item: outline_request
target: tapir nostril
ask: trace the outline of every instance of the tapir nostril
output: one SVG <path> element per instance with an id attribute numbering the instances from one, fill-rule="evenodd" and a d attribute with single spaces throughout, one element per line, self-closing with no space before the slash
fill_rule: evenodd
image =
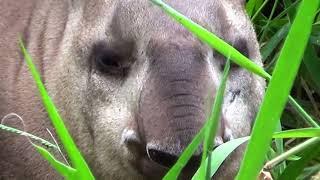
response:
<path id="1" fill-rule="evenodd" d="M 149 148 L 147 151 L 148 157 L 153 161 L 162 166 L 170 168 L 175 164 L 178 159 L 178 156 L 162 151 L 156 149 Z M 200 155 L 196 155 L 198 156 L 193 156 L 189 161 L 185 168 L 192 171 L 197 169 L 200 164 Z"/>
<path id="2" fill-rule="evenodd" d="M 165 167 L 169 167 L 169 168 L 173 166 L 176 161 L 177 161 L 178 157 L 174 155 L 161 151 L 154 149 L 147 149 L 147 153 L 150 159 L 158 164 L 163 166 Z"/>

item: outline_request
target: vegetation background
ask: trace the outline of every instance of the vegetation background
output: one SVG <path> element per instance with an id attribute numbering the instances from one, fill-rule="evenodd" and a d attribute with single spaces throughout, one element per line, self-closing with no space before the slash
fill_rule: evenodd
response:
<path id="1" fill-rule="evenodd" d="M 301 0 L 265 0 L 260 2 L 251 18 L 254 24 L 261 48 L 262 59 L 265 65 L 265 69 L 270 75 L 272 73 L 284 42 L 290 28 L 290 26 L 295 17 L 297 11 Z M 299 103 L 318 124 L 320 124 L 320 39 L 320 9 L 318 6 L 317 14 L 312 26 L 312 30 L 307 47 L 304 54 L 303 59 L 294 83 L 291 93 L 292 97 Z M 310 124 L 289 105 L 287 105 L 281 117 L 282 130 L 296 129 L 310 127 Z M 304 163 L 305 167 L 302 173 L 296 179 L 309 179 L 316 173 L 320 171 L 320 155 L 319 150 L 309 154 L 316 154 L 313 158 L 311 157 Z M 293 138 L 284 140 L 284 151 L 286 151 L 305 141 L 305 139 L 297 138 Z M 284 170 L 285 166 L 283 163 L 282 165 L 275 168 L 271 171 L 276 180 Z M 275 157 L 276 151 L 271 149 L 270 150 L 268 157 L 269 160 Z M 287 164 L 300 158 L 298 156 L 290 156 L 287 161 Z M 317 178 L 320 179 L 320 172 Z"/>

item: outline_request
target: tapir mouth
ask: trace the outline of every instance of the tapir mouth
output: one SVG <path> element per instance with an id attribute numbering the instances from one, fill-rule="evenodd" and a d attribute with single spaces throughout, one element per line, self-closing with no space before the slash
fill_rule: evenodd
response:
<path id="1" fill-rule="evenodd" d="M 148 179 L 162 179 L 170 169 L 172 167 L 168 167 L 161 165 L 154 161 L 146 154 L 146 155 L 139 160 L 139 168 L 142 174 Z M 187 180 L 191 179 L 193 175 L 194 175 L 200 164 L 200 156 L 195 156 L 197 157 L 192 157 L 189 161 L 189 162 L 183 169 L 179 176 L 179 179 L 183 180 Z M 178 158 L 174 158 L 174 162 L 175 162 L 179 159 Z"/>
<path id="2" fill-rule="evenodd" d="M 175 164 L 187 146 L 182 147 L 178 150 L 172 151 L 168 151 L 168 149 L 172 149 L 174 147 L 178 147 L 170 143 L 160 145 L 160 143 L 154 143 L 142 141 L 133 133 L 128 133 L 128 131 L 125 131 L 124 136 L 126 146 L 133 156 L 134 154 L 134 158 L 129 161 L 134 169 L 146 179 L 162 179 L 166 174 Z M 201 157 L 202 151 L 202 147 L 201 145 L 196 151 L 182 170 L 180 174 L 178 179 L 191 179 L 196 172 L 200 166 Z M 217 148 L 219 146 L 218 144 L 213 148 Z"/>

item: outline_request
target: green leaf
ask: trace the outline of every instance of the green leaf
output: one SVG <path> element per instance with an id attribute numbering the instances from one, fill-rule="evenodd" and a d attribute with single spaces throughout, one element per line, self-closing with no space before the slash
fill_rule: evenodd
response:
<path id="1" fill-rule="evenodd" d="M 256 11 L 257 11 L 263 3 L 263 0 L 249 0 L 247 4 L 246 5 L 246 9 L 249 16 L 250 18 L 255 12 Z"/>
<path id="2" fill-rule="evenodd" d="M 256 179 L 263 165 L 264 157 L 268 150 L 271 139 L 277 123 L 287 102 L 287 98 L 289 94 L 299 67 L 310 33 L 315 13 L 319 4 L 319 0 L 304 0 L 300 5 L 300 7 L 281 52 L 278 61 L 266 92 L 266 94 L 259 111 L 252 132 L 251 139 L 248 144 L 240 169 L 236 179 L 241 180 Z"/>
<path id="3" fill-rule="evenodd" d="M 268 40 L 267 44 L 261 48 L 262 61 L 264 62 L 270 55 L 279 44 L 287 35 L 287 34 L 289 30 L 290 24 L 287 23 L 287 24 L 280 29 L 278 31 L 270 40 Z"/>
<path id="4" fill-rule="evenodd" d="M 30 55 L 25 48 L 23 43 L 21 39 L 19 41 L 19 45 L 27 64 L 39 91 L 42 99 L 42 101 L 48 114 L 60 140 L 62 143 L 73 165 L 77 171 L 77 176 L 87 180 L 94 179 L 94 177 L 89 168 L 87 164 L 81 154 L 64 124 L 64 123 L 57 110 L 53 102 L 49 96 L 42 82 L 38 71 L 33 63 Z"/>
<path id="5" fill-rule="evenodd" d="M 64 164 L 57 160 L 45 149 L 41 147 L 34 144 L 33 145 L 36 149 L 42 156 L 43 158 L 47 160 L 54 169 L 61 175 L 65 178 L 68 179 L 75 179 L 76 170 Z"/>
<path id="6" fill-rule="evenodd" d="M 214 149 L 214 151 L 210 152 L 210 156 L 211 158 L 209 163 L 209 158 L 206 159 L 206 162 L 210 164 L 208 165 L 208 169 L 210 177 L 212 177 L 215 173 L 226 158 L 239 146 L 248 140 L 249 140 L 250 137 L 242 137 L 244 138 L 240 138 L 229 141 L 221 145 Z M 196 180 L 200 179 L 201 176 L 200 173 L 201 168 L 203 168 L 202 166 L 206 165 L 204 164 L 200 166 L 200 167 L 193 177 L 192 180 Z"/>
<path id="7" fill-rule="evenodd" d="M 206 177 L 209 177 L 207 171 L 208 164 L 207 158 L 207 154 L 213 150 L 213 146 L 214 138 L 216 134 L 218 128 L 222 106 L 224 98 L 224 94 L 227 80 L 230 68 L 230 60 L 228 60 L 224 69 L 221 81 L 217 91 L 210 115 L 207 121 L 210 123 L 206 126 L 205 138 L 203 146 L 203 151 L 201 163 L 200 167 L 202 167 L 202 171 L 200 171 L 200 179 L 209 179 Z"/>
<path id="8" fill-rule="evenodd" d="M 291 156 L 286 159 L 289 161 L 296 161 L 301 159 L 301 157 L 294 155 Z"/>
<path id="9" fill-rule="evenodd" d="M 303 128 L 301 129 L 297 129 L 289 130 L 285 131 L 277 132 L 273 134 L 273 138 L 305 138 L 316 137 L 320 137 L 320 128 Z"/>
<path id="10" fill-rule="evenodd" d="M 18 135 L 24 136 L 36 141 L 37 142 L 41 143 L 41 144 L 50 148 L 53 148 L 57 149 L 59 148 L 55 145 L 39 137 L 33 135 L 24 131 L 7 126 L 0 124 L 0 129 L 10 132 L 14 133 Z"/>
<path id="11" fill-rule="evenodd" d="M 259 43 L 260 41 L 260 43 L 263 42 L 264 39 L 268 30 L 271 28 L 269 27 L 272 20 L 271 20 L 275 11 L 276 8 L 279 0 L 275 0 L 270 14 L 266 24 L 265 25 L 262 29 L 263 29 L 262 35 L 260 37 Z"/>
<path id="12" fill-rule="evenodd" d="M 310 115 L 294 100 L 290 95 L 289 98 L 289 103 L 292 107 L 296 108 L 295 109 L 299 114 L 306 122 L 306 123 L 310 124 L 310 125 L 315 127 L 319 127 L 318 123 L 314 121 Z"/>
<path id="13" fill-rule="evenodd" d="M 277 152 L 275 152 L 277 156 L 283 153 L 284 153 L 284 144 L 283 139 L 279 138 L 280 139 L 275 139 L 275 151 Z M 286 163 L 285 161 L 283 162 L 279 165 L 279 168 L 277 168 L 273 171 L 276 173 L 276 177 L 282 173 L 286 167 Z M 276 133 L 281 132 L 282 130 L 281 122 L 279 121 L 277 126 Z"/>
<path id="14" fill-rule="evenodd" d="M 182 170 L 186 165 L 188 161 L 189 161 L 191 157 L 198 148 L 203 139 L 206 128 L 207 124 L 208 126 L 208 120 L 199 132 L 193 139 L 191 143 L 190 143 L 179 157 L 179 158 L 172 168 L 171 168 L 163 178 L 163 180 L 170 180 L 177 179 Z"/>
<path id="15" fill-rule="evenodd" d="M 306 49 L 305 55 L 303 59 L 303 63 L 304 63 L 306 68 L 311 76 L 310 76 L 313 82 L 315 83 L 317 91 L 320 92 L 320 70 L 319 72 L 320 66 L 320 60 L 317 56 L 315 50 L 311 44 L 309 43 Z"/>

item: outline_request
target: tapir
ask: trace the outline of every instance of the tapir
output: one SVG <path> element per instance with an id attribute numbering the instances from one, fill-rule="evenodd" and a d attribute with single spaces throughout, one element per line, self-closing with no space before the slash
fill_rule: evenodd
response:
<path id="1" fill-rule="evenodd" d="M 92 171 L 96 179 L 161 179 L 174 164 L 179 156 L 199 131 L 209 116 L 227 58 L 198 39 L 182 26 L 173 20 L 149 0 L 0 0 L 0 117 L 2 124 L 22 130 L 52 142 L 54 138 L 61 145 L 40 98 L 37 88 L 18 45 L 18 39 L 21 37 L 39 72 L 42 80 L 74 140 Z M 245 0 L 164 0 L 171 6 L 231 45 L 258 65 L 262 66 L 258 43 L 253 26 L 244 8 Z M 249 135 L 257 112 L 264 93 L 265 83 L 263 79 L 232 63 L 224 96 L 218 132 L 213 143 L 217 146 L 230 140 Z M 0 135 L 0 179 L 63 179 L 38 153 L 27 138 L 1 130 Z M 238 172 L 245 146 L 243 145 L 231 154 L 212 179 L 233 179 Z M 197 169 L 201 158 L 202 149 L 200 146 L 178 178 L 190 179 Z M 12 116 L 3 118 L 10 113 L 15 113 L 22 118 Z"/>

